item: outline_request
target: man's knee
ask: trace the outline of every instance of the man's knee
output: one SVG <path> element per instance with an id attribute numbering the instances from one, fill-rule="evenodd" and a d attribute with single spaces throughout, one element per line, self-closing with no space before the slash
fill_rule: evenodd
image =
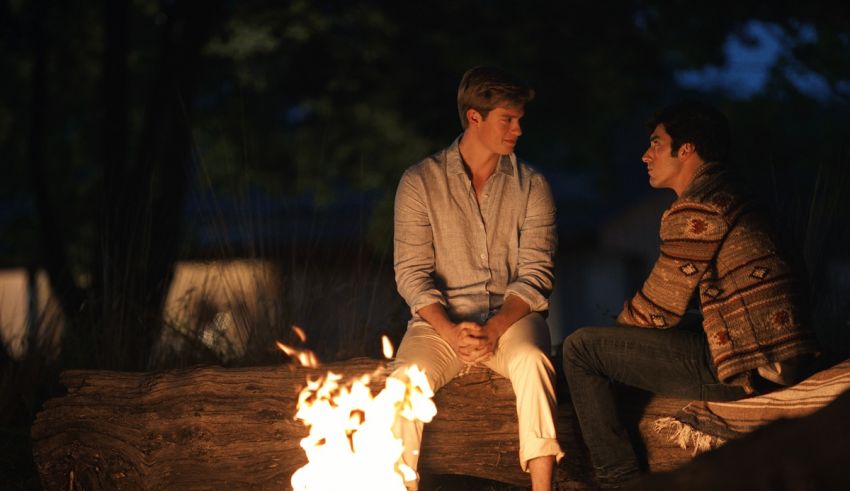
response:
<path id="1" fill-rule="evenodd" d="M 398 362 L 394 362 L 391 367 L 392 370 L 389 377 L 399 380 L 404 383 L 407 384 L 412 382 L 409 372 L 414 365 L 418 370 L 423 372 L 431 390 L 435 393 L 446 384 L 448 378 L 443 373 L 438 370 L 428 368 L 420 363 Z"/>
<path id="2" fill-rule="evenodd" d="M 528 344 L 523 346 L 517 350 L 511 358 L 511 372 L 519 371 L 527 373 L 530 372 L 552 374 L 554 373 L 554 368 L 551 361 L 545 352 L 535 345 Z"/>
<path id="3" fill-rule="evenodd" d="M 587 352 L 592 343 L 592 340 L 595 336 L 594 329 L 589 327 L 581 327 L 565 338 L 562 349 L 563 351 L 563 359 L 564 363 L 574 364 L 584 359 Z"/>
<path id="4" fill-rule="evenodd" d="M 616 337 L 620 328 L 615 329 L 604 327 L 581 327 L 571 334 L 563 341 L 563 370 L 568 379 L 572 373 L 598 373 L 605 364 L 605 360 L 615 355 L 611 350 L 611 340 L 612 336 Z"/>

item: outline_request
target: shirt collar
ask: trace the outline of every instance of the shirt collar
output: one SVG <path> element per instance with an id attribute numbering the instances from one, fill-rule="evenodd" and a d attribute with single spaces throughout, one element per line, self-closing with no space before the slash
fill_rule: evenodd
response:
<path id="1" fill-rule="evenodd" d="M 465 173 L 459 149 L 459 143 L 462 135 L 457 137 L 448 149 L 447 156 L 447 168 L 448 172 L 454 174 Z M 496 168 L 496 172 L 510 176 L 514 176 L 514 170 L 516 159 L 515 153 L 501 156 Z"/>

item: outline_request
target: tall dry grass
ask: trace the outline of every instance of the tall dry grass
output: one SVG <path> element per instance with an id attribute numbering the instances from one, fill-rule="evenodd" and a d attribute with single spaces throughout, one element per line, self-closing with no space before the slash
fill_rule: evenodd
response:
<path id="1" fill-rule="evenodd" d="M 56 308 L 40 311 L 35 323 L 36 327 L 26 339 L 22 340 L 22 350 L 13 350 L 8 342 L 0 343 L 0 490 L 40 490 L 40 484 L 32 457 L 30 442 L 30 427 L 45 400 L 62 392 L 58 382 L 59 344 L 57 340 L 64 327 L 64 317 Z"/>
<path id="2" fill-rule="evenodd" d="M 387 334 L 398 340 L 405 326 L 406 308 L 395 292 L 391 272 L 374 267 L 354 268 L 318 266 L 309 271 L 309 264 L 302 264 L 301 269 L 287 270 L 277 261 L 264 258 L 178 263 L 164 314 L 164 328 L 152 365 L 159 367 L 171 367 L 203 362 L 245 366 L 280 363 L 284 357 L 275 347 L 276 339 L 289 344 L 300 344 L 291 327 L 298 324 L 307 334 L 307 345 L 326 361 L 340 360 L 358 356 L 376 356 L 379 352 L 381 334 Z"/>
<path id="3" fill-rule="evenodd" d="M 371 250 L 359 241 L 349 241 L 328 249 L 315 240 L 305 244 L 279 246 L 271 242 L 262 231 L 271 219 L 246 204 L 246 214 L 259 217 L 249 224 L 249 248 L 229 243 L 227 224 L 215 225 L 221 235 L 218 254 L 208 254 L 206 260 L 182 260 L 175 265 L 175 276 L 162 311 L 163 324 L 154 352 L 148 354 L 147 368 L 154 370 L 201 364 L 248 366 L 286 363 L 286 357 L 274 346 L 277 339 L 294 345 L 298 343 L 290 327 L 297 324 L 308 334 L 307 345 L 326 362 L 358 356 L 379 356 L 381 334 L 387 334 L 399 341 L 405 325 L 407 309 L 395 291 L 390 253 Z M 31 455 L 29 429 L 43 402 L 62 393 L 57 374 L 66 366 L 84 366 L 77 361 L 107 359 L 111 350 L 133 340 L 148 313 L 132 311 L 136 306 L 127 304 L 122 317 L 129 321 L 105 327 L 103 319 L 74 319 L 67 324 L 57 309 L 42 312 L 35 321 L 36 328 L 19 350 L 0 343 L 0 489 L 40 489 Z M 317 238 L 325 225 L 314 218 Z"/>

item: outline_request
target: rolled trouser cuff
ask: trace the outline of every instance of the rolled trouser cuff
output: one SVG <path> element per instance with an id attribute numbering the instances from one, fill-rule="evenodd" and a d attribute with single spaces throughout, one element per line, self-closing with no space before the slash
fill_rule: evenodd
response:
<path id="1" fill-rule="evenodd" d="M 526 438 L 520 449 L 520 464 L 523 471 L 528 473 L 528 462 L 534 458 L 548 456 L 554 456 L 558 463 L 565 455 L 556 439 L 552 438 Z"/>

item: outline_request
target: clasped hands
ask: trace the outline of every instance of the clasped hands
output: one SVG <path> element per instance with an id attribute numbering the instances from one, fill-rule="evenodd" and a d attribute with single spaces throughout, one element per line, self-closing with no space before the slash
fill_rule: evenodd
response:
<path id="1" fill-rule="evenodd" d="M 496 347 L 496 344 L 499 338 L 499 334 L 495 328 L 489 324 L 482 325 L 472 321 L 463 321 L 456 324 L 451 331 L 451 339 L 449 339 L 449 343 L 460 359 L 466 363 L 484 362 L 491 358 Z"/>

